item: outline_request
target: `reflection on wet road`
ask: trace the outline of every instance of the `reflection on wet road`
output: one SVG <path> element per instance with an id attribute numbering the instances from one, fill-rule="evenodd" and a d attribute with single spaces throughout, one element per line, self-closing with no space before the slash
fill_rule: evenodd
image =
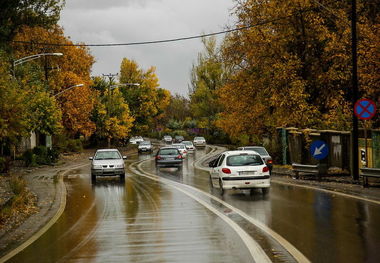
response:
<path id="1" fill-rule="evenodd" d="M 128 171 L 126 181 L 122 184 L 112 178 L 101 178 L 95 186 L 90 185 L 89 166 L 75 171 L 65 179 L 68 190 L 67 206 L 63 215 L 57 223 L 38 240 L 11 260 L 10 262 L 252 262 L 249 252 L 241 238 L 218 216 L 181 192 L 161 183 Z M 129 164 L 134 160 L 149 160 L 141 164 L 143 169 L 162 178 L 192 186 L 205 192 L 210 193 L 271 228 L 292 244 L 313 262 L 376 262 L 380 256 L 380 229 L 377 225 L 380 221 L 380 207 L 373 204 L 326 193 L 297 187 L 273 184 L 270 193 L 264 197 L 259 189 L 253 196 L 243 191 L 230 191 L 222 197 L 216 192 L 210 190 L 207 173 L 194 169 L 192 162 L 205 154 L 205 150 L 199 150 L 189 156 L 182 170 L 171 168 L 156 169 L 153 161 L 149 161 L 150 155 L 132 155 Z M 239 226 L 256 239 L 274 262 L 287 262 L 292 261 L 271 238 L 241 217 L 210 199 L 205 201 L 218 208 Z M 201 197 L 193 190 L 192 195 Z"/>

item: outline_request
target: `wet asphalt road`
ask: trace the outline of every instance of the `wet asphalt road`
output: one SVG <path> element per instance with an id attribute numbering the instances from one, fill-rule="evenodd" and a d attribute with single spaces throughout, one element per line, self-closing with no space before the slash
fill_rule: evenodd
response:
<path id="1" fill-rule="evenodd" d="M 100 178 L 95 186 L 90 185 L 89 167 L 76 170 L 65 179 L 68 191 L 67 205 L 64 214 L 54 226 L 32 245 L 10 260 L 10 262 L 253 262 L 249 249 L 237 233 L 216 213 L 222 213 L 257 241 L 273 262 L 291 262 L 295 260 L 287 250 L 269 235 L 233 211 L 199 192 L 189 189 L 184 185 L 189 185 L 204 192 L 209 193 L 238 209 L 247 215 L 272 229 L 288 241 L 313 262 L 378 262 L 380 255 L 380 207 L 374 204 L 318 191 L 273 183 L 270 193 L 264 197 L 259 189 L 253 196 L 243 191 L 229 191 L 222 197 L 215 191 L 210 190 L 207 172 L 194 169 L 192 162 L 205 154 L 205 150 L 198 150 L 185 161 L 183 169 L 179 171 L 171 168 L 156 170 L 152 160 L 140 163 L 142 170 L 180 184 L 175 189 L 169 185 L 129 171 L 124 184 L 113 178 Z M 128 165 L 139 160 L 149 159 L 151 155 L 134 155 L 129 158 Z M 192 195 L 218 211 L 213 212 L 190 196 Z"/>

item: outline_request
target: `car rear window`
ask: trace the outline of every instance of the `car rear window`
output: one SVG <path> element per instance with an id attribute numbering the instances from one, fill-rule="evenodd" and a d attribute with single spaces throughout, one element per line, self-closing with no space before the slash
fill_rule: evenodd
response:
<path id="1" fill-rule="evenodd" d="M 178 155 L 179 153 L 177 149 L 171 148 L 169 149 L 162 149 L 159 151 L 159 155 Z"/>
<path id="2" fill-rule="evenodd" d="M 261 155 L 269 155 L 267 151 L 263 148 L 250 147 L 246 147 L 245 150 L 251 150 L 255 151 Z"/>
<path id="3" fill-rule="evenodd" d="M 150 141 L 144 141 L 139 144 L 141 145 L 150 145 L 151 144 Z"/>
<path id="4" fill-rule="evenodd" d="M 258 155 L 249 154 L 246 154 L 242 155 L 236 155 L 228 156 L 227 159 L 227 165 L 230 166 L 251 166 L 262 165 L 264 164 L 262 158 Z"/>
<path id="5" fill-rule="evenodd" d="M 102 152 L 97 152 L 95 158 L 93 159 L 98 160 L 115 159 L 121 159 L 121 156 L 119 152 L 115 151 L 100 151 Z"/>

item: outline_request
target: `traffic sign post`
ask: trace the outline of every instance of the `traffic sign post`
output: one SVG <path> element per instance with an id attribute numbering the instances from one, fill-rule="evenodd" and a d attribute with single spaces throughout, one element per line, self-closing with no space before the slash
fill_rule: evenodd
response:
<path id="1" fill-rule="evenodd" d="M 360 119 L 364 120 L 368 120 L 372 118 L 376 113 L 376 105 L 374 101 L 367 99 L 360 99 L 355 103 L 354 110 L 355 115 Z"/>
<path id="2" fill-rule="evenodd" d="M 368 155 L 367 134 L 367 125 L 365 121 L 370 119 L 375 116 L 376 112 L 376 103 L 373 101 L 369 99 L 360 99 L 355 103 L 354 108 L 354 112 L 356 116 L 360 119 L 364 121 L 364 125 L 365 145 L 365 166 L 368 167 Z"/>
<path id="3" fill-rule="evenodd" d="M 312 143 L 310 147 L 310 153 L 312 157 L 318 160 L 320 160 L 324 159 L 328 156 L 329 152 L 329 148 L 326 142 L 325 142 L 321 140 L 317 140 Z"/>

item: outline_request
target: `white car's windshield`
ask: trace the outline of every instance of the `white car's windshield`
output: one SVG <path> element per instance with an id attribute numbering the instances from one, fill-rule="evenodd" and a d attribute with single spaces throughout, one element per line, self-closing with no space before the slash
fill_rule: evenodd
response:
<path id="1" fill-rule="evenodd" d="M 100 151 L 102 152 L 97 152 L 95 158 L 93 159 L 97 160 L 101 160 L 114 159 L 121 159 L 119 152 L 115 151 Z"/>

